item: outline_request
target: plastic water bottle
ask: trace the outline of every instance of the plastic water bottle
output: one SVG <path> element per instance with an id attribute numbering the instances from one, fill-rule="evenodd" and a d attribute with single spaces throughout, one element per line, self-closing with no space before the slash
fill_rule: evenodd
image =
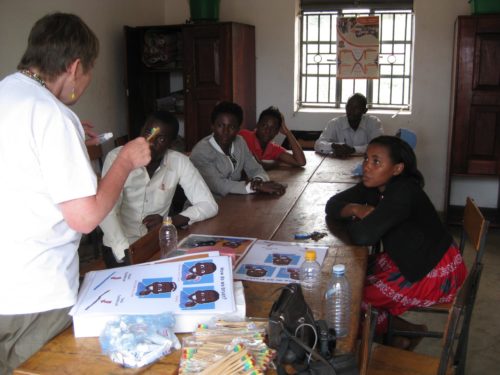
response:
<path id="1" fill-rule="evenodd" d="M 300 272 L 299 272 L 301 288 L 306 302 L 312 311 L 315 319 L 319 319 L 321 311 L 321 273 L 320 266 L 316 260 L 316 250 L 306 250 L 305 255 L 305 259 L 300 268 Z"/>
<path id="2" fill-rule="evenodd" d="M 343 264 L 333 265 L 333 272 L 331 281 L 329 283 L 325 296 L 325 319 L 327 322 L 329 328 L 334 328 L 337 337 L 343 337 L 348 334 L 350 317 L 351 295 L 350 286 L 346 277 L 345 276 L 345 267 Z"/>
<path id="3" fill-rule="evenodd" d="M 163 223 L 159 231 L 160 256 L 162 259 L 168 257 L 171 252 L 177 250 L 177 232 L 176 228 L 172 222 L 171 217 L 167 217 L 163 219 Z"/>

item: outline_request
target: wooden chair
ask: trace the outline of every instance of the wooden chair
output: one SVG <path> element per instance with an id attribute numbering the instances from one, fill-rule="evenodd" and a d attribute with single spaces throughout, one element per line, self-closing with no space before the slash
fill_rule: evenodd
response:
<path id="1" fill-rule="evenodd" d="M 489 228 L 489 221 L 485 219 L 479 208 L 477 206 L 472 198 L 467 197 L 464 211 L 463 226 L 461 234 L 460 247 L 460 252 L 463 254 L 467 240 L 469 240 L 476 252 L 475 263 L 482 263 L 482 259 L 484 252 L 486 236 Z"/>
<path id="2" fill-rule="evenodd" d="M 361 338 L 358 349 L 358 366 L 360 375 L 366 375 L 370 358 L 370 353 L 373 340 L 375 333 L 376 324 L 378 315 L 378 311 L 369 304 L 364 315 L 364 319 L 362 327 Z"/>
<path id="3" fill-rule="evenodd" d="M 146 262 L 152 260 L 152 258 L 159 250 L 159 229 L 162 225 L 158 225 L 157 227 L 150 231 L 145 235 L 130 245 L 128 250 L 126 250 L 126 254 L 131 264 L 137 264 Z"/>
<path id="4" fill-rule="evenodd" d="M 466 337 L 468 333 L 467 317 L 471 314 L 477 288 L 479 283 L 483 267 L 482 263 L 475 263 L 467 278 L 456 297 L 451 307 L 443 338 L 443 347 L 439 357 L 431 356 L 410 351 L 403 350 L 383 345 L 378 345 L 373 348 L 367 374 L 372 375 L 398 375 L 402 374 L 409 375 L 430 375 L 463 374 L 465 368 L 466 350 Z"/>
<path id="5" fill-rule="evenodd" d="M 481 263 L 485 247 L 485 242 L 490 222 L 485 219 L 480 210 L 475 203 L 473 199 L 467 197 L 464 211 L 463 222 L 459 247 L 461 254 L 463 254 L 467 242 L 471 244 L 476 253 L 474 264 Z M 393 328 L 393 320 L 389 315 L 388 328 L 388 332 L 386 336 L 386 343 L 391 343 L 393 336 L 422 337 L 441 338 L 444 332 L 432 331 L 404 331 Z M 451 303 L 438 304 L 427 307 L 416 307 L 409 310 L 413 312 L 436 313 L 446 314 L 450 312 Z"/>

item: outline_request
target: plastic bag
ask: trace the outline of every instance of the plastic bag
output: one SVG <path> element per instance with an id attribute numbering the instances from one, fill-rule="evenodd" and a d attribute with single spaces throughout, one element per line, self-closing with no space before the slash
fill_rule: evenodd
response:
<path id="1" fill-rule="evenodd" d="M 165 313 L 156 315 L 124 315 L 115 320 L 108 322 L 99 339 L 103 352 L 109 356 L 113 362 L 118 363 L 125 367 L 130 367 L 135 368 L 144 366 L 151 363 L 175 350 L 180 349 L 181 346 L 179 341 L 173 332 L 173 327 L 175 323 L 175 319 L 172 313 Z"/>

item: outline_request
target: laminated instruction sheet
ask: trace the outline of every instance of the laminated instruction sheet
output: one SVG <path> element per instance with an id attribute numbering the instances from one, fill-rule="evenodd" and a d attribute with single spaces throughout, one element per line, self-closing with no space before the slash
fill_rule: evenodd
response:
<path id="1" fill-rule="evenodd" d="M 233 313 L 236 309 L 233 288 L 232 266 L 230 258 L 226 256 L 215 256 L 172 262 L 159 262 L 90 272 L 86 274 L 77 302 L 70 313 L 73 317 L 76 335 L 78 330 L 81 336 L 95 336 L 95 325 L 118 315 L 129 314 L 157 314 L 169 311 L 177 315 L 186 315 L 193 316 L 201 314 L 210 315 L 224 313 Z"/>
<path id="2" fill-rule="evenodd" d="M 231 257 L 233 266 L 234 267 L 245 254 L 255 241 L 255 238 L 238 237 L 230 236 L 213 235 L 191 234 L 179 242 L 177 251 L 171 253 L 172 256 L 178 256 L 188 254 L 195 254 L 201 252 L 218 251 L 220 255 L 226 255 Z"/>
<path id="3" fill-rule="evenodd" d="M 321 266 L 328 251 L 328 246 L 323 246 L 310 243 L 299 243 L 257 240 L 240 261 L 233 271 L 235 279 L 272 283 L 280 283 L 287 284 L 291 282 L 297 282 L 299 279 L 299 270 L 301 265 L 305 258 L 305 250 L 315 250 L 317 261 Z"/>

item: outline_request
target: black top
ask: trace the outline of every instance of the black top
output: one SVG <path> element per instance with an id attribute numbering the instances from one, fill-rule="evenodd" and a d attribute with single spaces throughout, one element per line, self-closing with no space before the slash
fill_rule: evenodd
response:
<path id="1" fill-rule="evenodd" d="M 355 203 L 371 205 L 376 208 L 362 220 L 355 219 L 349 224 L 348 228 L 351 239 L 357 245 L 374 245 L 381 240 L 385 251 L 396 264 L 406 279 L 411 282 L 420 280 L 437 265 L 453 241 L 452 237 L 446 230 L 429 198 L 415 180 L 399 176 L 387 184 L 383 195 L 375 188 L 367 188 L 361 183 L 331 197 L 327 203 L 325 211 L 335 219 L 347 219 L 340 216 L 343 207 L 349 203 Z"/>

